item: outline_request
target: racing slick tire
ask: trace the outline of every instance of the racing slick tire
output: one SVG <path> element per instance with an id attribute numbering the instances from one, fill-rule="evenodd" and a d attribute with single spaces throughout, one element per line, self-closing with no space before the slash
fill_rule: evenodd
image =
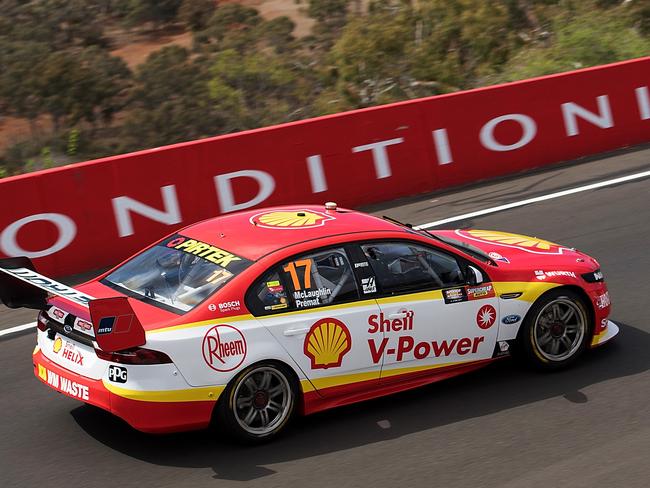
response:
<path id="1" fill-rule="evenodd" d="M 297 391 L 295 378 L 289 368 L 273 362 L 265 362 L 252 365 L 245 369 L 232 380 L 223 393 L 215 409 L 215 428 L 220 431 L 225 430 L 230 437 L 245 444 L 263 443 L 277 437 L 283 431 L 295 412 Z"/>
<path id="2" fill-rule="evenodd" d="M 581 295 L 569 289 L 559 289 L 549 291 L 537 300 L 528 312 L 520 330 L 514 353 L 527 364 L 537 370 L 548 371 L 558 370 L 566 367 L 575 361 L 586 348 L 591 332 L 591 315 L 587 304 Z"/>

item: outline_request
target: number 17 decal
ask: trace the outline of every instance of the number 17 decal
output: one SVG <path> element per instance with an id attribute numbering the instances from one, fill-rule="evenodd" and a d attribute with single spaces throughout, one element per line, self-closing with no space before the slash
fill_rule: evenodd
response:
<path id="1" fill-rule="evenodd" d="M 309 289 L 311 288 L 311 277 L 312 259 L 303 259 L 291 262 L 283 267 L 283 271 L 290 274 L 294 290 L 298 291 L 303 289 L 298 275 L 297 268 L 304 267 L 304 271 L 303 278 L 304 288 Z"/>

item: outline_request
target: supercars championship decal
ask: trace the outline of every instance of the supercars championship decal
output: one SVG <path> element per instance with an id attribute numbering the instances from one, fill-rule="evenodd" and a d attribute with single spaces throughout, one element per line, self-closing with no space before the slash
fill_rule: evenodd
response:
<path id="1" fill-rule="evenodd" d="M 250 222 L 254 225 L 269 229 L 301 229 L 318 227 L 322 226 L 328 221 L 335 220 L 335 217 L 313 210 L 302 210 L 291 210 L 275 211 L 257 214 L 250 218 Z"/>
<path id="2" fill-rule="evenodd" d="M 352 340 L 349 330 L 345 324 L 339 320 L 332 318 L 325 318 L 319 320 L 313 324 L 305 338 L 304 347 L 304 353 L 311 361 L 311 369 L 325 369 L 341 366 L 343 358 L 350 350 L 352 345 Z"/>
<path id="3" fill-rule="evenodd" d="M 202 351 L 204 360 L 207 365 L 214 370 L 220 372 L 228 372 L 233 370 L 240 366 L 245 360 L 247 352 L 247 346 L 246 341 L 242 333 L 236 328 L 230 325 L 220 324 L 209 329 L 205 334 L 202 345 Z"/>
<path id="4" fill-rule="evenodd" d="M 474 230 L 460 230 L 455 230 L 456 234 L 464 238 L 487 244 L 518 249 L 527 252 L 535 254 L 556 255 L 562 254 L 567 248 L 551 242 L 536 238 L 527 236 L 496 231 Z"/>
<path id="5" fill-rule="evenodd" d="M 450 304 L 468 301 L 477 300 L 496 297 L 496 294 L 493 285 L 489 283 L 481 284 L 482 285 L 457 287 L 442 290 L 444 302 Z"/>

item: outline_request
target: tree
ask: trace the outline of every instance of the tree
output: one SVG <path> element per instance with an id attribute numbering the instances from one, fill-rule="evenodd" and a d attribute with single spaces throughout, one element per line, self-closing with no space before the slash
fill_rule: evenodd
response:
<path id="1" fill-rule="evenodd" d="M 0 10 L 0 35 L 14 41 L 45 42 L 53 49 L 64 49 L 73 46 L 86 46 L 95 45 L 106 46 L 107 42 L 103 34 L 103 21 L 98 3 L 88 0 L 41 0 L 28 2 L 13 1 L 5 2 L 4 8 Z"/>
<path id="2" fill-rule="evenodd" d="M 178 46 L 169 46 L 151 54 L 145 62 L 137 69 L 129 114 L 122 131 L 123 150 L 130 150 L 169 144 L 217 134 L 224 126 L 221 115 L 213 109 L 208 88 L 208 71 L 202 59 L 191 60 L 189 51 Z"/>
<path id="3" fill-rule="evenodd" d="M 571 16 L 559 15 L 553 20 L 553 24 L 550 44 L 538 44 L 522 50 L 510 59 L 496 81 L 511 81 L 619 61 L 636 57 L 646 56 L 650 51 L 650 39 L 642 36 L 629 22 L 624 15 L 603 16 L 601 12 L 586 9 Z"/>
<path id="4" fill-rule="evenodd" d="M 293 47 L 293 43 L 295 40 L 293 33 L 295 26 L 294 22 L 286 16 L 281 16 L 268 21 L 263 22 L 259 27 L 260 37 L 275 49 L 279 53 L 285 52 L 291 50 Z"/>
<path id="5" fill-rule="evenodd" d="M 28 119 L 32 125 L 32 133 L 34 129 L 33 123 L 42 111 L 42 100 L 38 90 L 38 72 L 34 70 L 34 66 L 40 64 L 46 59 L 50 52 L 49 46 L 38 42 L 15 42 L 0 40 L 0 64 L 3 68 L 0 72 L 0 112 L 18 117 L 23 117 Z"/>
<path id="6" fill-rule="evenodd" d="M 307 14 L 318 22 L 318 28 L 322 31 L 330 31 L 342 28 L 346 22 L 346 18 L 350 2 L 350 0 L 308 0 Z"/>
<path id="7" fill-rule="evenodd" d="M 127 21 L 131 24 L 147 22 L 152 22 L 156 27 L 170 22 L 176 19 L 182 0 L 130 0 L 127 17 Z"/>
<path id="8" fill-rule="evenodd" d="M 264 22 L 257 10 L 237 4 L 228 4 L 218 7 L 208 21 L 204 30 L 195 33 L 195 45 L 199 48 L 206 51 L 216 51 L 233 48 L 242 51 L 256 47 L 259 36 L 257 27 Z"/>
<path id="9" fill-rule="evenodd" d="M 366 16 L 355 18 L 346 25 L 340 37 L 332 48 L 330 59 L 334 65 L 339 93 L 350 101 L 352 107 L 363 107 L 407 97 L 408 86 L 411 81 L 409 74 L 410 69 L 409 48 L 413 38 L 413 11 L 410 6 L 387 1 L 382 3 L 384 8 L 378 7 Z"/>
<path id="10" fill-rule="evenodd" d="M 199 31 L 205 28 L 211 16 L 213 15 L 216 8 L 216 4 L 215 0 L 184 0 L 180 7 L 178 15 L 179 19 L 193 31 Z"/>
<path id="11" fill-rule="evenodd" d="M 295 120 L 296 114 L 302 111 L 311 89 L 306 78 L 301 76 L 284 58 L 253 52 L 241 56 L 234 48 L 217 54 L 216 59 L 210 70 L 211 79 L 209 83 L 211 98 L 214 102 L 222 103 L 223 93 L 227 94 L 229 99 L 237 99 L 241 107 L 238 113 L 240 117 L 239 124 L 245 128 L 251 128 Z"/>
<path id="12" fill-rule="evenodd" d="M 66 51 L 53 52 L 35 67 L 38 77 L 35 83 L 35 92 L 42 101 L 43 110 L 52 116 L 55 131 L 60 130 L 62 121 L 73 125 L 83 119 L 94 124 L 99 114 L 107 121 L 120 106 L 119 97 L 124 94 L 130 73 L 124 62 L 120 59 L 112 57 L 104 51 L 94 48 L 89 48 L 77 53 Z"/>

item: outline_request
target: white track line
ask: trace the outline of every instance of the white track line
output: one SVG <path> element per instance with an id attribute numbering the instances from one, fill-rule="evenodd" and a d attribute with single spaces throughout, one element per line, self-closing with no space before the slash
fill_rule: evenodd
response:
<path id="1" fill-rule="evenodd" d="M 36 322 L 32 322 L 34 323 L 23 324 L 23 325 L 13 327 L 8 329 L 0 330 L 0 337 L 11 334 L 30 329 L 36 327 Z"/>
<path id="2" fill-rule="evenodd" d="M 582 192 L 639 179 L 650 177 L 650 171 L 643 172 L 587 185 L 544 195 L 498 206 L 468 213 L 440 220 L 419 225 L 415 229 L 426 229 L 453 222 L 476 217 L 501 211 L 523 206 Z"/>
<path id="3" fill-rule="evenodd" d="M 467 219 L 497 212 L 565 196 L 591 190 L 648 177 L 650 177 L 650 171 L 643 172 L 587 185 L 540 196 L 503 205 L 464 214 L 453 217 L 419 225 L 414 228 L 418 229 L 426 229 L 444 224 Z M 35 322 L 14 327 L 0 331 L 0 337 L 32 328 L 37 326 Z"/>

